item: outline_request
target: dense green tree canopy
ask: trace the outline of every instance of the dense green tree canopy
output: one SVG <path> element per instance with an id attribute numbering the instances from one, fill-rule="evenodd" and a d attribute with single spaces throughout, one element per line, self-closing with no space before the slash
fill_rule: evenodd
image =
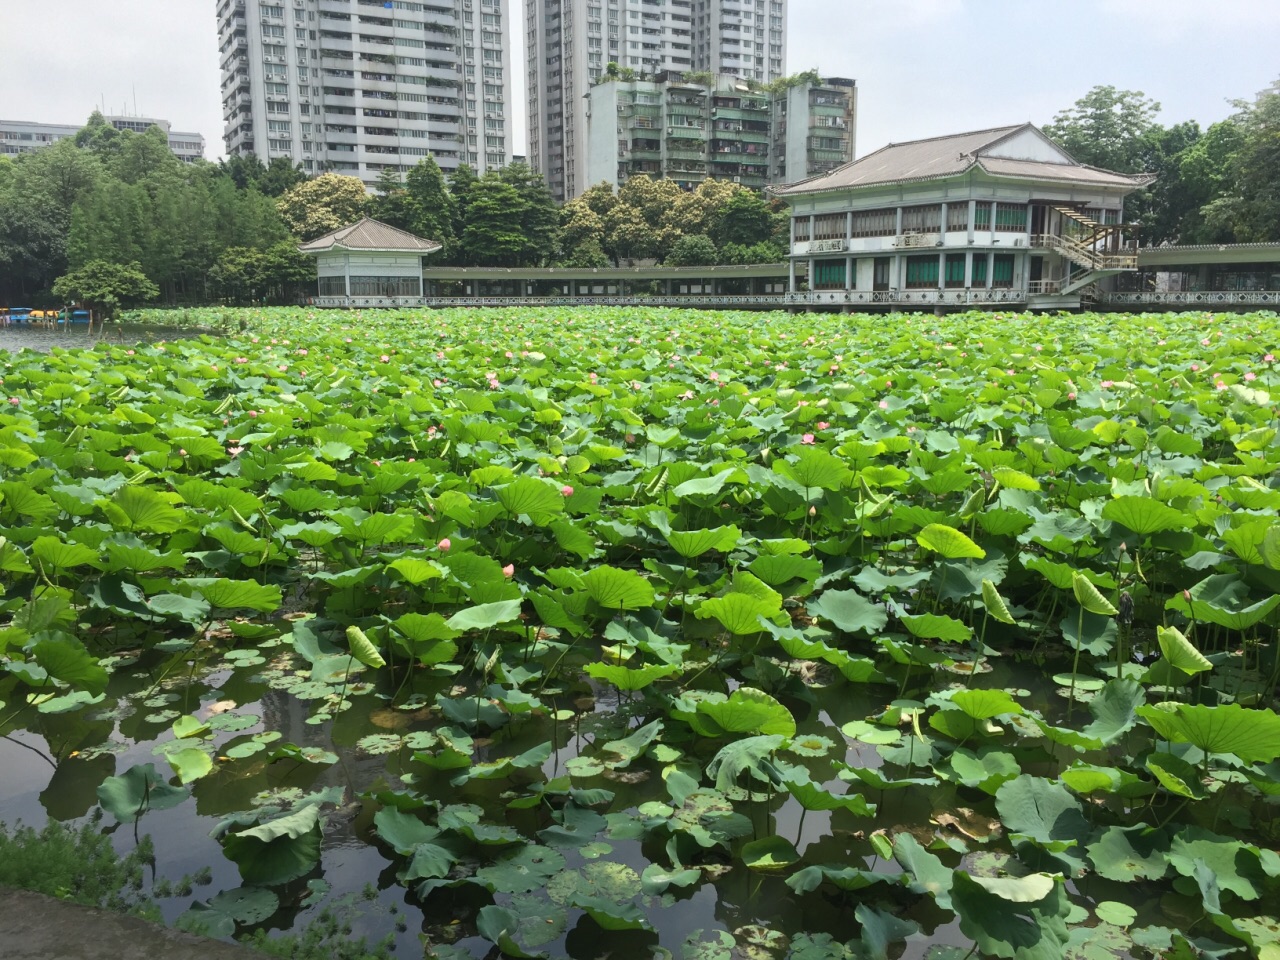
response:
<path id="1" fill-rule="evenodd" d="M 332 173 L 327 173 L 292 187 L 280 197 L 277 206 L 283 220 L 298 239 L 308 241 L 356 222 L 364 215 L 368 200 L 364 184 L 358 178 Z"/>
<path id="2" fill-rule="evenodd" d="M 140 264 L 136 262 L 126 264 L 95 260 L 55 280 L 53 293 L 65 302 L 81 303 L 109 319 L 123 306 L 139 304 L 155 299 L 160 291 L 143 272 Z"/>

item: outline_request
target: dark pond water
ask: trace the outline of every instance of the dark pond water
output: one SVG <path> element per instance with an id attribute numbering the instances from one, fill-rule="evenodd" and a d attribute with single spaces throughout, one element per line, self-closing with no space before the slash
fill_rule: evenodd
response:
<path id="1" fill-rule="evenodd" d="M 123 344 L 164 340 L 194 336 L 203 331 L 146 324 L 95 324 L 91 330 L 87 324 L 76 324 L 54 328 L 33 324 L 15 324 L 8 326 L 0 326 L 0 352 L 17 352 L 24 349 L 46 352 L 55 348 L 87 348 L 100 341 Z"/>
<path id="2" fill-rule="evenodd" d="M 320 867 L 288 888 L 296 900 L 266 923 L 270 930 L 300 929 L 326 906 L 343 906 L 357 936 L 395 936 L 397 957 L 421 957 L 423 934 L 433 943 L 452 942 L 479 958 L 490 954 L 493 945 L 475 934 L 474 916 L 490 897 L 477 887 L 436 890 L 424 905 L 395 878 L 404 863 L 375 838 L 373 795 L 401 788 L 411 775 L 410 749 L 384 751 L 368 738 L 404 736 L 441 725 L 424 707 L 439 693 L 461 695 L 457 677 L 416 676 L 410 689 L 366 689 L 335 720 L 315 723 L 316 704 L 285 689 L 290 672 L 302 669 L 283 638 L 252 649 L 169 659 L 154 651 L 115 672 L 105 700 L 77 712 L 44 715 L 28 710 L 13 735 L 0 739 L 0 822 L 40 826 L 50 820 L 73 823 L 95 814 L 101 781 L 142 763 L 169 773 L 163 750 L 174 718 L 188 713 L 215 724 L 216 771 L 192 784 L 192 798 L 171 809 L 147 812 L 138 827 L 155 841 L 157 877 L 172 881 L 208 869 L 212 880 L 189 896 L 159 901 L 169 923 L 198 901 L 240 886 L 240 876 L 210 832 L 228 815 L 330 789 Z M 650 959 L 657 945 L 679 958 L 700 956 L 688 943 L 710 943 L 723 931 L 741 941 L 745 930 L 828 932 L 841 941 L 857 933 L 847 898 L 796 894 L 776 875 L 753 874 L 739 866 L 720 877 L 644 901 L 654 931 L 604 932 L 585 916 L 546 948 L 551 957 Z M 807 863 L 845 864 L 882 872 L 899 869 L 878 859 L 866 839 L 877 829 L 932 835 L 938 817 L 972 804 L 947 787 L 868 795 L 880 808 L 875 819 L 803 810 L 786 796 L 737 804 L 762 835 L 777 834 L 793 841 Z M 540 771 L 546 779 L 564 775 L 576 757 L 599 756 L 598 744 L 620 738 L 647 719 L 641 700 L 596 687 L 593 698 L 545 698 L 548 716 L 523 718 L 476 742 L 479 760 L 517 755 L 550 739 L 555 749 Z M 534 811 L 508 810 L 509 798 L 539 780 L 538 771 L 451 789 L 442 770 L 426 783 L 418 766 L 414 789 L 444 802 L 476 804 L 489 822 L 507 822 L 529 837 L 548 824 Z M 788 702 L 799 722 L 798 736 L 824 733 L 882 710 L 894 691 L 850 685 L 813 703 Z M 646 802 L 666 800 L 661 763 L 646 757 L 619 774 L 585 779 L 618 794 L 609 810 L 634 811 Z M 594 842 L 577 850 L 562 849 L 568 871 L 612 863 L 639 873 L 662 852 L 600 830 Z M 950 914 L 943 915 L 928 898 L 920 898 L 901 915 L 921 926 L 900 956 L 918 960 L 939 944 L 967 944 Z M 263 734 L 278 733 L 283 742 L 335 752 L 339 761 L 325 765 L 236 756 L 236 748 Z M 1001 659 L 987 680 L 998 689 L 1040 688 L 1034 699 L 1051 712 L 1053 695 L 1040 668 Z M 846 786 L 830 778 L 828 759 L 871 768 L 884 763 L 874 747 L 854 740 L 809 763 L 815 779 L 842 793 Z M 133 829 L 106 816 L 101 822 L 122 852 L 134 845 Z M 320 881 L 325 894 L 307 903 L 307 881 Z"/>

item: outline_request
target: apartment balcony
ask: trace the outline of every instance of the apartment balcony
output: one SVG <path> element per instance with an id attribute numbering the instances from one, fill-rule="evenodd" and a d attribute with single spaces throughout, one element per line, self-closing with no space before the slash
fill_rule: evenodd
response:
<path id="1" fill-rule="evenodd" d="M 672 125 L 667 128 L 666 134 L 669 139 L 705 141 L 707 133 L 702 126 L 679 125 Z"/>

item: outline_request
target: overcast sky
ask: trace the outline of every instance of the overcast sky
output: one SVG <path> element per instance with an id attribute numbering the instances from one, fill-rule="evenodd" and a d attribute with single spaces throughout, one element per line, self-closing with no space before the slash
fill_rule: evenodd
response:
<path id="1" fill-rule="evenodd" d="M 788 68 L 791 73 L 817 66 L 824 74 L 855 78 L 860 91 L 857 143 L 859 156 L 890 142 L 1026 121 L 1045 123 L 1098 83 L 1142 91 L 1164 105 L 1160 120 L 1167 125 L 1193 118 L 1205 126 L 1230 114 L 1229 99 L 1250 98 L 1280 76 L 1280 0 L 791 0 Z M 136 111 L 203 134 L 211 161 L 223 156 L 214 0 L 0 0 L 0 118 L 77 124 L 104 102 L 108 113 Z M 516 153 L 525 153 L 522 0 L 512 0 L 517 36 L 514 54 Z"/>

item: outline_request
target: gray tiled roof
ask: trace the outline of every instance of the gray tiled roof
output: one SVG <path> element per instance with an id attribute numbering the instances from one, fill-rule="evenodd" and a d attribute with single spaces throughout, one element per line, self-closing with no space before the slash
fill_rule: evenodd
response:
<path id="1" fill-rule="evenodd" d="M 1117 185 L 1140 186 L 1150 178 L 1123 175 L 1074 163 L 1062 163 L 983 156 L 983 152 L 1022 130 L 1037 130 L 1030 124 L 1021 124 L 888 145 L 864 157 L 822 175 L 775 188 L 772 192 L 779 196 L 793 196 L 827 191 L 960 176 L 979 164 L 992 175 Z"/>
<path id="2" fill-rule="evenodd" d="M 427 240 L 379 221 L 366 217 L 353 224 L 301 245 L 300 250 L 307 253 L 325 252 L 336 247 L 354 250 L 403 251 L 409 252 L 428 253 L 440 250 L 442 245 L 436 241 Z"/>

